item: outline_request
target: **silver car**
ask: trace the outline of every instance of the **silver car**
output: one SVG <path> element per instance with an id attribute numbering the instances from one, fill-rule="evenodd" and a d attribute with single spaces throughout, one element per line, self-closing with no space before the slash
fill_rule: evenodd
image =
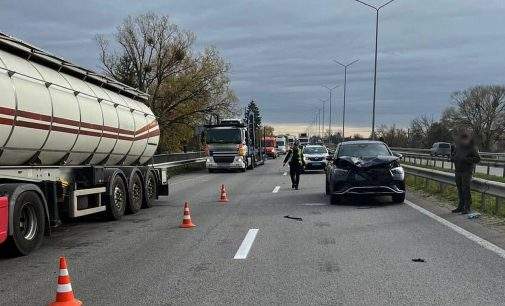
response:
<path id="1" fill-rule="evenodd" d="M 322 170 L 326 168 L 327 164 L 328 151 L 326 147 L 321 145 L 307 145 L 303 147 L 303 151 L 305 166 L 305 170 Z"/>
<path id="2" fill-rule="evenodd" d="M 444 156 L 449 157 L 451 154 L 451 144 L 446 142 L 437 142 L 436 144 L 435 142 L 430 150 L 430 155 L 433 156 Z"/>

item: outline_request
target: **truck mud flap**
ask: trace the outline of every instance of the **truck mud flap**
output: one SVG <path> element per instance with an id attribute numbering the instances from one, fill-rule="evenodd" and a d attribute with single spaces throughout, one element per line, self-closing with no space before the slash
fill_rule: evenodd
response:
<path id="1" fill-rule="evenodd" d="M 0 244 L 4 242 L 7 238 L 8 234 L 8 218 L 9 220 L 8 213 L 8 204 L 9 204 L 7 196 L 4 196 L 0 197 Z"/>

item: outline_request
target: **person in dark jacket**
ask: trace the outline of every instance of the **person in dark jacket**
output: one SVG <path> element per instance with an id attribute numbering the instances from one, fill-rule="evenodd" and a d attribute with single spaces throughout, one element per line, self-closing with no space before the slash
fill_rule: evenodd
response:
<path id="1" fill-rule="evenodd" d="M 457 208 L 451 211 L 454 213 L 468 214 L 470 212 L 471 202 L 471 197 L 470 186 L 475 165 L 480 162 L 480 156 L 472 138 L 467 131 L 461 131 L 457 139 L 456 144 L 451 155 L 451 160 L 454 164 L 455 170 L 455 177 L 459 200 Z"/>
<path id="2" fill-rule="evenodd" d="M 292 148 L 288 152 L 284 160 L 283 165 L 284 167 L 289 162 L 290 170 L 290 175 L 292 184 L 292 188 L 298 190 L 299 188 L 300 173 L 302 172 L 305 165 L 302 148 L 299 146 L 299 142 L 297 139 L 294 143 Z"/>

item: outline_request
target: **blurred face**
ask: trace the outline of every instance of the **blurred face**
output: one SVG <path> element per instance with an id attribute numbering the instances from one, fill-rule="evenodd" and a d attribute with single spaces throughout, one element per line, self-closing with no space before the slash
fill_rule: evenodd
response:
<path id="1" fill-rule="evenodd" d="M 471 139 L 469 134 L 467 133 L 462 133 L 459 137 L 460 142 L 464 144 L 469 144 Z"/>

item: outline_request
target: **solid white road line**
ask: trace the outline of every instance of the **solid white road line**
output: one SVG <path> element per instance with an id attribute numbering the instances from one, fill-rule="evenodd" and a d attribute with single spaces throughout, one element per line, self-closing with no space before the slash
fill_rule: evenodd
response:
<path id="1" fill-rule="evenodd" d="M 275 187 L 272 192 L 273 193 L 278 193 L 278 192 L 280 188 L 280 186 L 275 186 Z"/>
<path id="2" fill-rule="evenodd" d="M 328 204 L 326 203 L 305 203 L 301 204 L 297 204 L 300 206 L 328 206 Z"/>
<path id="3" fill-rule="evenodd" d="M 427 216 L 435 220 L 451 229 L 483 247 L 495 253 L 500 257 L 505 258 L 505 250 L 486 240 L 456 225 L 421 207 L 405 199 L 406 204 L 422 213 Z"/>
<path id="4" fill-rule="evenodd" d="M 259 229 L 249 229 L 249 230 L 234 257 L 234 259 L 246 259 L 254 241 Z"/>

